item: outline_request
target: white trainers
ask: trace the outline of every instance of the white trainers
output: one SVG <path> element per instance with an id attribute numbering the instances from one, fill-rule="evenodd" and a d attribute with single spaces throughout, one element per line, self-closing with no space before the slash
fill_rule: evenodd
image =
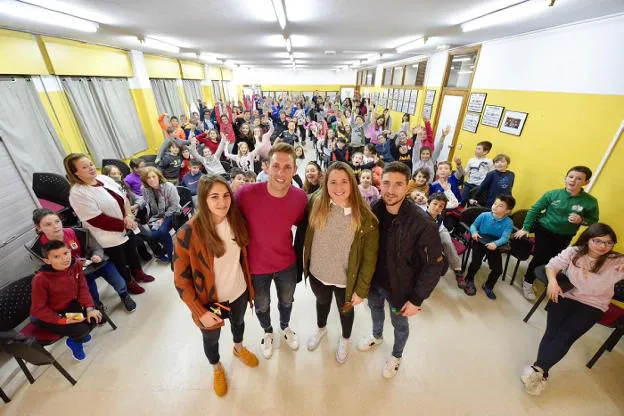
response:
<path id="1" fill-rule="evenodd" d="M 548 381 L 544 378 L 542 370 L 538 368 L 536 369 L 530 366 L 528 366 L 524 371 L 521 377 L 521 379 L 525 385 L 525 391 L 530 395 L 541 395 L 545 388 Z"/>
<path id="2" fill-rule="evenodd" d="M 375 338 L 372 334 L 362 339 L 358 344 L 357 348 L 361 351 L 369 351 L 373 349 L 375 347 L 382 344 L 383 342 L 383 338 Z"/>
<path id="3" fill-rule="evenodd" d="M 295 332 L 289 327 L 288 327 L 282 331 L 282 338 L 286 343 L 292 350 L 297 350 L 299 347 L 299 343 L 298 338 Z"/>
<path id="4" fill-rule="evenodd" d="M 272 355 L 273 351 L 273 346 L 274 338 L 273 333 L 265 333 L 261 341 L 260 349 L 262 354 L 265 359 L 270 359 Z"/>
<path id="5" fill-rule="evenodd" d="M 398 372 L 400 365 L 400 359 L 393 356 L 392 356 L 387 360 L 382 372 L 383 377 L 387 379 L 393 378 Z"/>
<path id="6" fill-rule="evenodd" d="M 340 337 L 336 353 L 336 359 L 339 364 L 343 364 L 347 360 L 349 351 L 349 340 L 342 337 Z"/>
<path id="7" fill-rule="evenodd" d="M 325 328 L 318 328 L 317 332 L 309 337 L 307 344 L 307 348 L 310 352 L 311 351 L 315 350 L 319 345 L 321 341 L 325 336 L 327 333 L 327 329 Z"/>
<path id="8" fill-rule="evenodd" d="M 533 289 L 533 285 L 532 283 L 524 282 L 523 280 L 522 290 L 523 288 L 523 294 L 526 299 L 530 301 L 535 301 L 536 299 L 535 293 L 534 293 Z"/>

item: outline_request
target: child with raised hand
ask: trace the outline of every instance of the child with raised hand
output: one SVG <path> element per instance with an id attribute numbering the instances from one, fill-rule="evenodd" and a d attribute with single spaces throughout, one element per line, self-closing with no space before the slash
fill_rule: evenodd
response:
<path id="1" fill-rule="evenodd" d="M 464 291 L 468 296 L 474 296 L 476 292 L 474 278 L 481 266 L 484 257 L 487 257 L 490 271 L 487 281 L 481 286 L 488 298 L 492 300 L 496 299 L 493 289 L 502 272 L 502 256 L 498 248 L 507 244 L 513 229 L 513 223 L 509 216 L 515 205 L 515 200 L 512 196 L 500 195 L 495 200 L 490 212 L 485 212 L 479 215 L 470 227 L 470 233 L 473 240 L 472 247 L 472 259 L 466 275 Z"/>
<path id="2" fill-rule="evenodd" d="M 443 223 L 443 217 L 442 215 L 447 207 L 448 199 L 445 194 L 439 193 L 434 193 L 429 196 L 426 211 L 439 225 L 439 232 L 444 252 L 450 266 L 453 270 L 455 274 L 458 287 L 463 289 L 466 285 L 462 270 L 461 260 L 452 241 L 452 239 L 448 230 Z"/>
<path id="3" fill-rule="evenodd" d="M 469 160 L 465 168 L 467 179 L 465 180 L 461 202 L 463 204 L 469 200 L 471 190 L 481 185 L 487 175 L 493 168 L 493 161 L 486 157 L 489 153 L 492 147 L 492 143 L 488 141 L 480 141 L 475 148 L 475 156 Z"/>
<path id="4" fill-rule="evenodd" d="M 581 225 L 590 225 L 596 223 L 599 217 L 598 201 L 582 189 L 588 184 L 593 172 L 587 166 L 575 166 L 569 169 L 564 180 L 565 188 L 547 191 L 528 211 L 522 229 L 513 234 L 515 238 L 526 237 L 534 228 L 535 238 L 535 244 L 532 259 L 527 269 L 523 284 L 523 294 L 527 300 L 535 300 L 535 295 L 532 287 L 535 277 L 534 272 L 535 268 L 546 263 L 552 258 L 568 246 Z"/>
<path id="5" fill-rule="evenodd" d="M 179 181 L 179 174 L 181 166 L 180 146 L 175 142 L 170 142 L 169 144 L 168 151 L 165 153 L 160 161 L 159 166 L 162 171 L 164 178 L 169 182 L 175 185 L 177 185 Z"/>
<path id="6" fill-rule="evenodd" d="M 246 142 L 240 142 L 238 145 L 238 154 L 231 154 L 228 149 L 227 145 L 228 141 L 226 137 L 222 134 L 222 143 L 224 146 L 224 152 L 226 157 L 234 162 L 238 167 L 244 171 L 253 171 L 254 167 L 254 163 L 255 157 L 258 151 L 257 148 L 250 152 Z"/>
<path id="7" fill-rule="evenodd" d="M 437 168 L 437 180 L 430 185 L 429 194 L 440 192 L 445 193 L 450 190 L 457 200 L 461 199 L 461 194 L 459 188 L 459 183 L 464 173 L 463 169 L 461 165 L 461 160 L 455 157 L 456 169 L 455 173 L 451 173 L 451 163 L 446 161 L 439 162 Z"/>
<path id="8" fill-rule="evenodd" d="M 351 121 L 350 147 L 353 153 L 362 151 L 364 146 L 366 142 L 365 131 L 367 129 L 370 122 L 370 115 L 369 113 L 366 122 L 363 115 L 352 116 Z"/>
<path id="9" fill-rule="evenodd" d="M 489 172 L 479 187 L 479 189 L 476 193 L 474 200 L 470 200 L 471 203 L 475 203 L 478 201 L 485 195 L 487 196 L 486 206 L 491 206 L 497 195 L 512 195 L 512 190 L 515 178 L 515 174 L 507 169 L 510 162 L 510 157 L 504 154 L 499 154 L 493 159 L 495 170 Z"/>
<path id="10" fill-rule="evenodd" d="M 102 318 L 101 313 L 95 309 L 93 300 L 89 293 L 83 270 L 83 263 L 74 259 L 70 250 L 63 241 L 52 240 L 42 246 L 43 260 L 45 264 L 35 275 L 32 281 L 32 288 L 30 314 L 31 319 L 36 326 L 62 336 L 67 336 L 66 345 L 71 351 L 74 359 L 81 361 L 87 358 L 82 345 L 91 340 L 90 332 Z"/>
<path id="11" fill-rule="evenodd" d="M 380 199 L 380 195 L 379 191 L 376 187 L 372 186 L 372 171 L 368 169 L 364 169 L 360 171 L 359 180 L 360 184 L 358 186 L 360 192 L 365 200 L 370 207 L 374 203 Z"/>
<path id="12" fill-rule="evenodd" d="M 208 146 L 204 147 L 203 152 L 203 156 L 198 153 L 196 148 L 197 144 L 197 138 L 191 138 L 188 148 L 195 160 L 196 160 L 202 163 L 205 169 L 208 174 L 219 175 L 225 175 L 226 172 L 223 166 L 219 160 L 223 151 L 226 146 L 225 144 L 220 144 L 215 154 L 213 154 Z"/>
<path id="13" fill-rule="evenodd" d="M 443 144 L 446 137 L 450 132 L 450 126 L 448 126 L 442 130 L 442 134 L 435 146 L 435 150 L 429 147 L 424 145 L 424 138 L 419 137 L 414 142 L 412 150 L 412 173 L 421 168 L 427 168 L 430 172 L 430 181 L 433 180 L 435 171 L 435 164 L 443 148 L 442 144 Z"/>

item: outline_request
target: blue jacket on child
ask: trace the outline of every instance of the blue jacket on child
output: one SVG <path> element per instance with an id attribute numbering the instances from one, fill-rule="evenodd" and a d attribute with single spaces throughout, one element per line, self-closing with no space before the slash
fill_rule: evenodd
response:
<path id="1" fill-rule="evenodd" d="M 492 212 L 484 212 L 478 216 L 470 227 L 471 236 L 477 233 L 482 237 L 487 237 L 496 239 L 492 242 L 498 247 L 499 247 L 507 243 L 513 230 L 513 221 L 507 216 L 499 219 L 494 216 Z"/>

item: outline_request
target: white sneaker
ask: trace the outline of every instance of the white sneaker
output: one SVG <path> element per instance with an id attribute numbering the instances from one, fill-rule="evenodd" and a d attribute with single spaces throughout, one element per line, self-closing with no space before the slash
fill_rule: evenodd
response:
<path id="1" fill-rule="evenodd" d="M 525 367 L 521 376 L 521 380 L 525 386 L 527 383 L 529 383 L 531 377 L 535 372 L 535 371 L 531 365 Z"/>
<path id="2" fill-rule="evenodd" d="M 343 364 L 347 360 L 349 351 L 349 340 L 342 337 L 340 337 L 336 353 L 336 359 L 339 364 Z"/>
<path id="3" fill-rule="evenodd" d="M 265 333 L 261 341 L 260 349 L 262 354 L 265 359 L 270 359 L 272 355 L 273 351 L 273 346 L 274 338 L 273 333 Z"/>
<path id="4" fill-rule="evenodd" d="M 375 347 L 382 344 L 383 342 L 383 338 L 375 338 L 372 334 L 362 339 L 358 344 L 357 348 L 361 351 L 369 351 L 373 349 Z"/>
<path id="5" fill-rule="evenodd" d="M 525 391 L 530 395 L 541 395 L 547 384 L 547 380 L 543 376 L 543 372 L 540 368 L 536 369 L 529 367 L 525 369 L 521 380 L 525 383 Z M 530 369 L 532 373 L 528 373 Z"/>
<path id="6" fill-rule="evenodd" d="M 282 337 L 283 339 L 289 347 L 293 350 L 297 350 L 299 347 L 299 343 L 298 338 L 295 332 L 289 327 L 288 327 L 282 331 Z"/>
<path id="7" fill-rule="evenodd" d="M 315 350 L 319 345 L 321 341 L 325 336 L 327 332 L 326 328 L 318 328 L 317 332 L 311 336 L 309 338 L 307 344 L 307 348 L 310 352 L 311 351 Z"/>
<path id="8" fill-rule="evenodd" d="M 383 377 L 387 379 L 393 378 L 398 372 L 400 365 L 400 359 L 393 356 L 392 356 L 387 360 L 382 372 Z"/>
<path id="9" fill-rule="evenodd" d="M 523 287 L 522 285 L 523 293 L 524 297 L 528 300 L 531 301 L 535 301 L 536 299 L 535 292 L 534 294 L 533 287 L 533 283 L 523 282 Z"/>

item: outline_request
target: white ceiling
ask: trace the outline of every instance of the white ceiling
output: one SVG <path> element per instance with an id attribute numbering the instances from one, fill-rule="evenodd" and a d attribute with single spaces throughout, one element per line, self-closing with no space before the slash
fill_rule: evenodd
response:
<path id="1" fill-rule="evenodd" d="M 460 46 L 560 25 L 624 12 L 624 0 L 557 0 L 555 6 L 546 12 L 521 21 L 466 33 L 462 32 L 459 24 L 505 6 L 517 3 L 522 0 L 284 0 L 288 22 L 284 32 L 291 35 L 294 56 L 300 68 L 335 68 L 340 65 L 356 63 L 370 53 L 382 53 L 380 63 L 398 60 L 421 54 L 432 54 L 440 44 Z M 54 10 L 62 11 L 100 23 L 98 33 L 85 33 L 11 17 L 1 14 L 2 4 L 12 0 L 0 0 L 0 27 L 39 33 L 187 59 L 192 55 L 164 53 L 149 49 L 138 43 L 132 36 L 149 36 L 178 45 L 185 52 L 206 52 L 239 64 L 255 67 L 284 67 L 290 64 L 283 39 L 283 32 L 276 20 L 271 0 L 31 0 Z M 431 39 L 427 47 L 399 54 L 393 48 L 425 35 Z M 325 55 L 326 50 L 336 50 L 336 55 Z"/>

